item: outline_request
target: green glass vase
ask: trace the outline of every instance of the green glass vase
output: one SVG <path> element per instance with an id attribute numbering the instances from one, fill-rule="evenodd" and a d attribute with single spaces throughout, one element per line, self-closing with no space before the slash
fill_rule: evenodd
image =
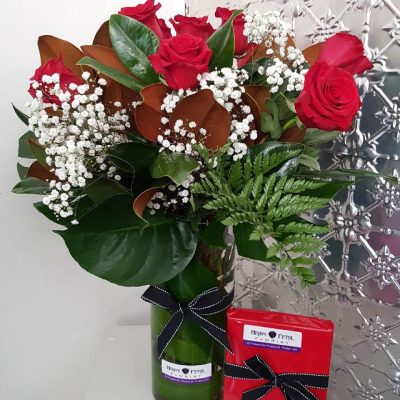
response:
<path id="1" fill-rule="evenodd" d="M 159 335 L 172 316 L 169 311 L 156 306 L 152 306 L 151 315 L 152 355 L 153 393 L 155 400 L 222 400 L 224 348 L 193 322 L 184 320 L 179 330 L 160 359 L 157 353 L 157 340 Z M 234 245 L 230 235 L 225 235 L 228 245 L 226 249 L 211 248 L 203 244 L 199 244 L 196 256 L 189 266 L 178 276 L 165 284 L 165 289 L 169 291 L 177 301 L 183 304 L 187 304 L 204 291 L 217 286 L 226 294 L 233 289 L 233 279 Z M 212 317 L 211 321 L 224 328 L 226 324 L 226 312 Z"/>

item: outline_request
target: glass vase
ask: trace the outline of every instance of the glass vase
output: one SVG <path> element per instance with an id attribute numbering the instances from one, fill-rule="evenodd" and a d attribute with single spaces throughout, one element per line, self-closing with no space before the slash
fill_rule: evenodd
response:
<path id="1" fill-rule="evenodd" d="M 224 348 L 197 325 L 190 321 L 184 320 L 179 330 L 166 349 L 160 359 L 157 353 L 157 340 L 159 335 L 172 316 L 169 311 L 156 306 L 152 306 L 151 315 L 152 355 L 153 393 L 155 400 L 222 400 Z M 165 284 L 165 288 L 180 304 L 187 304 L 204 291 L 217 286 L 226 294 L 233 289 L 234 278 L 233 269 L 235 247 L 231 235 L 225 234 L 226 240 L 228 244 L 226 249 L 212 248 L 200 242 L 196 256 L 189 266 L 178 276 Z M 226 311 L 208 319 L 225 329 L 226 321 Z"/>

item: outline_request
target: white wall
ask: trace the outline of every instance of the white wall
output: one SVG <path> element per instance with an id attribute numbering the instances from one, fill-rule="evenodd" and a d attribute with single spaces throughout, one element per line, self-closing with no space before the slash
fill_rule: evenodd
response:
<path id="1" fill-rule="evenodd" d="M 84 397 L 93 364 L 105 331 L 110 325 L 131 323 L 142 324 L 147 322 L 147 308 L 140 300 L 141 289 L 117 287 L 88 274 L 77 265 L 69 255 L 61 239 L 50 231 L 56 227 L 46 220 L 33 209 L 32 203 L 38 200 L 31 196 L 14 195 L 9 192 L 18 179 L 15 167 L 17 160 L 17 139 L 24 131 L 24 127 L 12 113 L 11 100 L 21 108 L 29 99 L 27 92 L 28 80 L 40 62 L 35 42 L 40 34 L 50 34 L 64 38 L 76 44 L 90 44 L 97 27 L 122 6 L 136 5 L 136 0 L 71 0 L 65 1 L 43 0 L 1 0 L 0 5 L 0 91 L 1 126 L 0 131 L 0 400 L 80 400 Z M 183 0 L 164 0 L 163 17 L 182 12 L 184 8 Z"/>

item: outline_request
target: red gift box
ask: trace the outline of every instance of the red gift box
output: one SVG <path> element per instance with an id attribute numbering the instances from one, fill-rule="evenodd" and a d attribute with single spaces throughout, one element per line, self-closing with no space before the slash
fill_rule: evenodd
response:
<path id="1" fill-rule="evenodd" d="M 224 387 L 224 400 L 258 399 L 273 400 L 299 399 L 313 398 L 312 394 L 319 400 L 327 400 L 327 387 L 330 368 L 334 327 L 333 322 L 316 318 L 272 312 L 232 308 L 228 312 L 228 319 L 227 332 L 232 351 L 226 353 L 226 361 Z M 300 390 L 303 394 L 296 395 Z M 300 376 L 300 383 L 296 379 Z M 307 395 L 306 390 L 312 393 Z"/>

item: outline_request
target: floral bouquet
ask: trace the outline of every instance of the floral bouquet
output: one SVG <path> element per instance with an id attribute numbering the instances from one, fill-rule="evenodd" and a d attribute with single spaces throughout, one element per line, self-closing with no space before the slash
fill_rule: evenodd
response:
<path id="1" fill-rule="evenodd" d="M 149 0 L 145 4 L 124 8 L 101 26 L 91 45 L 77 46 L 52 36 L 41 36 L 38 41 L 42 64 L 31 78 L 29 92 L 33 98 L 26 114 L 15 108 L 16 114 L 30 129 L 19 139 L 19 157 L 34 160 L 29 166 L 17 164 L 21 180 L 14 188 L 15 193 L 41 194 L 43 198 L 34 207 L 51 220 L 65 228 L 57 231 L 80 266 L 98 277 L 123 286 L 151 285 L 142 298 L 152 304 L 153 366 L 154 394 L 157 400 L 220 399 L 223 356 L 223 346 L 230 348 L 224 335 L 225 311 L 232 300 L 234 250 L 243 257 L 274 263 L 291 271 L 304 286 L 317 282 L 311 268 L 324 243 L 317 237 L 330 229 L 312 220 L 312 211 L 326 206 L 337 192 L 349 184 L 357 171 L 320 171 L 317 147 L 349 129 L 361 103 L 354 76 L 372 68 L 360 40 L 350 34 L 339 33 L 322 43 L 300 51 L 291 38 L 291 27 L 276 12 L 260 13 L 218 8 L 214 14 L 222 23 L 215 29 L 205 17 L 176 16 L 167 23 L 155 15 L 160 6 Z M 198 374 L 183 380 L 167 373 L 177 366 L 197 367 Z"/>

